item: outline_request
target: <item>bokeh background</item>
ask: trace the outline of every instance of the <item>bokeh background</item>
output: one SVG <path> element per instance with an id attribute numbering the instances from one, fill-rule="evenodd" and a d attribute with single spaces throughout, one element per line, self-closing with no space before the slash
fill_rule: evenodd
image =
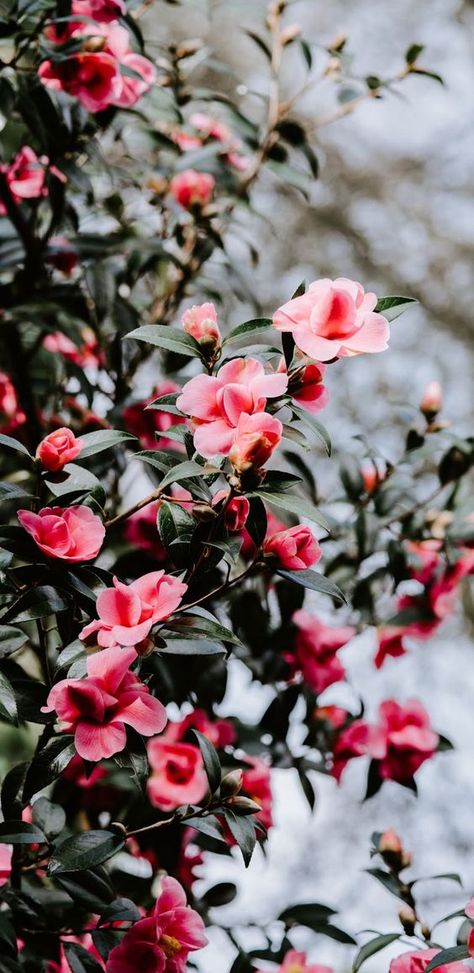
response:
<path id="1" fill-rule="evenodd" d="M 427 381 L 441 379 L 445 390 L 446 414 L 466 432 L 473 417 L 473 356 L 472 337 L 474 221 L 473 169 L 474 127 L 474 3 L 457 0 L 330 0 L 301 0 L 290 5 L 289 21 L 301 23 L 305 36 L 323 49 L 340 31 L 348 35 L 357 74 L 393 75 L 401 67 L 405 50 L 413 41 L 427 46 L 422 63 L 443 76 L 445 84 L 411 77 L 395 95 L 367 103 L 336 124 L 316 129 L 313 145 L 320 161 L 320 179 L 314 183 L 310 204 L 267 174 L 253 193 L 254 213 L 240 217 L 239 234 L 227 241 L 239 274 L 255 293 L 265 314 L 288 298 L 303 278 L 350 275 L 381 294 L 410 294 L 420 303 L 394 324 L 391 350 L 383 356 L 354 358 L 330 375 L 331 404 L 324 416 L 339 456 L 354 448 L 353 436 L 362 430 L 389 460 L 395 458 L 400 444 L 399 422 L 418 401 Z M 214 859 L 206 870 L 205 881 L 235 879 L 240 894 L 233 904 L 215 912 L 217 922 L 257 926 L 241 938 L 254 946 L 260 942 L 258 926 L 295 901 L 322 901 L 341 910 L 341 923 L 353 933 L 368 927 L 382 931 L 396 931 L 398 903 L 368 876 L 370 832 L 394 825 L 414 854 L 416 875 L 459 871 L 466 891 L 446 880 L 420 884 L 421 910 L 429 922 L 463 904 L 474 889 L 474 722 L 473 717 L 474 675 L 472 635 L 460 615 L 444 625 L 439 636 L 374 674 L 372 635 L 358 637 L 345 651 L 345 661 L 353 687 L 365 696 L 370 712 L 381 698 L 419 696 L 429 708 L 435 726 L 452 739 L 457 750 L 426 764 L 418 775 L 420 798 L 390 782 L 368 803 L 362 804 L 365 769 L 361 760 L 350 766 L 340 788 L 331 779 L 315 778 L 319 798 L 312 816 L 290 771 L 274 771 L 276 827 L 272 830 L 266 857 L 259 852 L 245 875 L 240 860 Z M 149 43 L 203 36 L 226 68 L 227 91 L 266 91 L 265 59 L 243 31 L 261 27 L 265 4 L 256 0 L 229 0 L 206 3 L 187 0 L 181 5 L 155 4 L 144 20 Z M 238 663 L 231 663 L 233 675 L 227 710 L 257 720 L 269 701 L 261 686 L 248 687 Z M 302 931 L 298 942 L 315 962 L 329 962 L 337 971 L 349 968 L 350 949 Z M 298 113 L 310 128 L 335 107 L 331 86 L 324 82 L 308 92 Z M 202 973 L 221 973 L 229 968 L 233 952 L 224 933 L 216 932 L 197 964 Z M 225 277 L 217 259 L 206 272 L 224 294 L 224 313 L 232 325 L 254 315 L 251 306 L 226 296 Z M 351 702 L 350 691 L 334 685 L 324 694 L 326 702 Z M 258 267 L 252 266 L 239 235 L 249 236 L 261 255 Z M 289 56 L 286 82 L 291 90 L 300 69 Z M 371 960 L 372 970 L 388 969 L 389 950 Z"/>

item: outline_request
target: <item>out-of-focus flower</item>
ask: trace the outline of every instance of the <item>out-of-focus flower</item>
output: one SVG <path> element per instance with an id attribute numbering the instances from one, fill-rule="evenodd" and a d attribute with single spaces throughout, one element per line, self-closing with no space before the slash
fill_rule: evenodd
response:
<path id="1" fill-rule="evenodd" d="M 165 562 L 168 557 L 167 553 L 160 539 L 157 528 L 157 517 L 160 505 L 160 501 L 148 505 L 137 512 L 127 519 L 124 531 L 125 538 L 132 547 L 139 548 L 145 551 L 159 563 Z"/>
<path id="2" fill-rule="evenodd" d="M 43 155 L 39 157 L 33 148 L 29 146 L 23 146 L 10 163 L 0 165 L 0 169 L 4 174 L 14 201 L 19 202 L 28 199 L 36 199 L 47 195 L 46 174 L 47 170 L 57 178 L 65 183 L 67 177 L 55 167 L 49 165 L 49 158 Z M 3 203 L 0 203 L 0 215 L 5 215 L 6 211 Z"/>
<path id="3" fill-rule="evenodd" d="M 324 279 L 313 282 L 306 293 L 289 301 L 275 312 L 272 323 L 278 330 L 292 333 L 297 347 L 303 352 L 318 361 L 327 362 L 335 358 L 367 352 L 373 353 L 386 350 L 390 333 L 388 321 L 374 310 L 377 303 L 376 294 L 366 293 L 361 284 L 346 278 L 337 278 L 336 280 Z"/>
<path id="4" fill-rule="evenodd" d="M 282 964 L 275 973 L 333 973 L 332 968 L 321 964 L 310 963 L 307 959 L 306 953 L 295 950 L 290 950 L 285 956 Z"/>
<path id="5" fill-rule="evenodd" d="M 17 427 L 23 425 L 26 420 L 26 415 L 20 408 L 15 388 L 9 376 L 5 372 L 0 372 L 0 430 L 5 433 L 12 431 Z"/>
<path id="6" fill-rule="evenodd" d="M 43 341 L 43 347 L 47 350 L 54 354 L 59 354 L 67 360 L 70 361 L 83 368 L 89 366 L 98 366 L 104 364 L 104 357 L 96 336 L 90 327 L 84 327 L 81 332 L 82 343 L 78 346 L 66 335 L 61 332 L 54 332 L 46 335 Z"/>
<path id="7" fill-rule="evenodd" d="M 313 615 L 304 611 L 297 611 L 292 618 L 296 628 L 296 632 L 293 651 L 287 656 L 290 663 L 296 670 L 301 672 L 306 683 L 318 694 L 322 693 L 328 686 L 343 679 L 345 675 L 344 667 L 337 656 L 337 652 L 356 634 L 356 630 L 351 626 L 343 626 L 337 627 L 327 626 Z"/>
<path id="8" fill-rule="evenodd" d="M 37 513 L 27 510 L 18 510 L 18 518 L 22 526 L 31 536 L 41 551 L 50 557 L 72 562 L 92 560 L 98 555 L 105 536 L 105 529 L 101 520 L 88 506 L 74 506 L 69 508 L 53 507 L 45 507 Z"/>
<path id="9" fill-rule="evenodd" d="M 138 437 L 144 449 L 160 449 L 167 448 L 171 445 L 175 448 L 179 445 L 166 437 L 166 432 L 174 426 L 182 422 L 181 417 L 158 409 L 147 409 L 146 407 L 159 397 L 179 391 L 179 387 L 171 381 L 165 381 L 155 388 L 150 398 L 133 403 L 125 408 L 122 415 L 125 428 L 134 435 Z"/>
<path id="10" fill-rule="evenodd" d="M 149 799 L 154 806 L 167 811 L 184 804 L 197 803 L 205 796 L 208 786 L 201 753 L 197 745 L 179 742 L 174 743 L 164 737 L 158 737 L 151 740 L 148 745 L 148 757 L 151 769 L 151 774 L 147 783 L 147 791 Z"/>
<path id="11" fill-rule="evenodd" d="M 434 381 L 427 385 L 424 391 L 420 405 L 420 410 L 429 422 L 433 421 L 433 420 L 441 410 L 443 402 L 443 395 L 441 383 Z"/>
<path id="12" fill-rule="evenodd" d="M 368 755 L 371 741 L 372 730 L 369 724 L 363 719 L 357 719 L 350 722 L 337 737 L 333 750 L 333 755 L 332 774 L 339 783 L 343 772 L 349 761 L 356 757 Z"/>
<path id="13" fill-rule="evenodd" d="M 324 384 L 324 377 L 327 365 L 317 362 L 304 364 L 294 369 L 289 376 L 288 392 L 292 399 L 311 413 L 316 414 L 328 405 L 329 395 L 328 389 Z M 287 373 L 285 361 L 282 357 L 277 370 L 282 373 Z"/>
<path id="14" fill-rule="evenodd" d="M 265 760 L 261 757 L 252 757 L 246 754 L 245 761 L 246 766 L 243 769 L 242 786 L 241 793 L 244 794 L 261 807 L 261 811 L 256 816 L 267 830 L 273 826 L 273 816 L 272 812 L 273 798 L 271 784 L 271 773 L 270 768 Z"/>
<path id="15" fill-rule="evenodd" d="M 404 706 L 394 700 L 386 700 L 379 706 L 379 719 L 371 739 L 371 754 L 377 762 L 378 773 L 382 779 L 389 779 L 402 783 L 409 782 L 424 762 L 432 757 L 438 748 L 439 736 L 433 731 L 428 713 L 419 700 L 409 700 Z"/>
<path id="16" fill-rule="evenodd" d="M 437 948 L 431 948 L 422 950 L 406 952 L 392 959 L 389 968 L 389 973 L 422 973 L 426 968 L 434 957 L 441 951 Z M 466 973 L 466 966 L 461 962 L 452 962 L 437 967 L 438 973 Z"/>
<path id="17" fill-rule="evenodd" d="M 190 210 L 196 207 L 204 207 L 211 201 L 215 186 L 215 178 L 211 174 L 199 172 L 193 169 L 188 169 L 176 174 L 171 180 L 169 186 L 169 192 L 183 208 Z"/>

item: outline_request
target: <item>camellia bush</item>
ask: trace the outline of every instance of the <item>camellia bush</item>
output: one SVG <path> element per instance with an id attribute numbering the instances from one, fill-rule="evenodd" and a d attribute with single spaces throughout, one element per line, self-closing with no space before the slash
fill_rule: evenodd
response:
<path id="1" fill-rule="evenodd" d="M 423 66 L 421 45 L 410 46 L 395 77 L 355 77 L 343 36 L 321 48 L 303 37 L 286 0 L 271 2 L 259 33 L 249 32 L 265 70 L 263 98 L 237 85 L 235 99 L 228 94 L 222 66 L 202 39 L 146 46 L 147 7 L 118 0 L 5 0 L 0 21 L 0 147 L 0 457 L 0 713 L 3 768 L 0 834 L 0 973 L 176 973 L 203 968 L 208 926 L 223 928 L 234 951 L 233 972 L 328 973 L 295 948 L 291 934 L 298 925 L 353 947 L 354 968 L 400 938 L 400 956 L 391 962 L 391 973 L 415 973 L 462 961 L 473 953 L 474 905 L 462 903 L 458 945 L 443 950 L 416 907 L 416 880 L 403 878 L 411 860 L 393 829 L 373 836 L 374 878 L 400 900 L 399 930 L 355 937 L 334 922 L 334 909 L 318 902 L 290 904 L 262 933 L 262 948 L 250 949 L 242 933 L 219 923 L 219 909 L 237 894 L 233 882 L 206 885 L 206 859 L 216 854 L 240 859 L 246 868 L 274 825 L 271 768 L 296 769 L 305 798 L 313 808 L 317 774 L 331 775 L 343 786 L 347 762 L 366 757 L 368 799 L 389 779 L 416 792 L 417 770 L 451 746 L 418 698 L 388 698 L 369 720 L 363 699 L 354 711 L 324 702 L 325 689 L 347 678 L 338 652 L 362 631 L 372 631 L 376 669 L 429 639 L 455 607 L 462 582 L 474 569 L 474 518 L 468 495 L 474 443 L 459 436 L 441 416 L 441 388 L 431 384 L 405 433 L 405 449 L 389 462 L 362 440 L 362 459 L 332 460 L 337 487 L 324 496 L 318 465 L 331 451 L 330 433 L 320 421 L 332 384 L 345 382 L 346 357 L 367 354 L 374 369 L 413 301 L 407 296 L 380 296 L 335 269 L 333 277 L 303 282 L 269 318 L 226 321 L 221 296 L 253 302 L 227 243 L 253 218 L 253 189 L 261 177 L 280 180 L 296 193 L 308 194 L 319 169 L 312 138 L 298 116 L 298 99 L 322 76 L 333 88 L 334 110 L 319 123 L 335 122 L 367 99 L 382 100 L 416 74 L 440 83 L 439 75 Z M 259 724 L 228 713 L 226 695 L 229 658 L 235 657 L 272 698 Z M 282 82 L 287 58 L 298 58 L 303 78 L 300 87 Z M 258 217 L 251 242 L 242 234 L 250 263 L 258 261 Z M 300 722 L 300 745 L 289 736 L 290 720 Z"/>

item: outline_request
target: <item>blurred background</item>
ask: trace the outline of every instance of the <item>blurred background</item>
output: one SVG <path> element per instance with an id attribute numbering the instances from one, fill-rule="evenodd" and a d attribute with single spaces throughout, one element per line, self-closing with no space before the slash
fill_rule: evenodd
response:
<path id="1" fill-rule="evenodd" d="M 303 278 L 351 276 L 379 294 L 409 294 L 420 302 L 393 325 L 391 350 L 382 356 L 360 356 L 329 372 L 331 403 L 324 417 L 339 455 L 353 448 L 352 436 L 361 431 L 390 459 L 396 458 L 399 442 L 398 421 L 417 405 L 427 381 L 440 379 L 445 391 L 445 414 L 467 431 L 473 415 L 473 352 L 472 337 L 474 221 L 473 167 L 474 153 L 474 3 L 457 0 L 331 0 L 292 2 L 287 20 L 301 24 L 305 38 L 321 46 L 321 72 L 327 60 L 324 49 L 339 33 L 347 34 L 356 74 L 396 74 L 411 43 L 424 43 L 423 66 L 442 75 L 445 84 L 419 77 L 408 78 L 397 94 L 366 102 L 338 123 L 318 127 L 312 142 L 320 163 L 320 178 L 313 185 L 310 205 L 297 193 L 266 174 L 253 192 L 253 212 L 240 217 L 240 231 L 251 239 L 261 258 L 254 267 L 238 237 L 227 241 L 239 274 L 254 290 L 266 315 L 289 297 Z M 420 884 L 421 911 L 429 922 L 465 903 L 474 890 L 474 748 L 472 640 L 459 618 L 446 622 L 439 636 L 374 673 L 372 634 L 357 638 L 343 653 L 351 681 L 375 709 L 379 700 L 394 695 L 403 700 L 415 694 L 428 706 L 434 725 L 454 741 L 455 751 L 426 764 L 418 775 L 419 799 L 392 782 L 366 804 L 361 804 L 365 771 L 362 760 L 349 767 L 340 787 L 331 779 L 315 778 L 319 798 L 312 816 L 295 780 L 290 788 L 287 771 L 274 772 L 276 822 L 265 857 L 259 851 L 246 875 L 239 860 L 214 859 L 206 870 L 206 880 L 236 880 L 241 894 L 232 905 L 216 911 L 216 920 L 228 924 L 263 923 L 294 901 L 322 901 L 341 910 L 341 924 L 354 933 L 364 929 L 396 931 L 398 903 L 368 876 L 370 832 L 395 826 L 414 855 L 416 875 L 460 871 L 466 890 L 447 880 Z M 227 66 L 226 84 L 243 95 L 268 89 L 265 59 L 243 29 L 261 30 L 266 3 L 243 0 L 185 3 L 181 5 L 156 4 L 144 18 L 149 43 L 204 35 L 218 60 Z M 232 697 L 227 708 L 257 720 L 269 702 L 264 689 L 247 687 L 238 663 L 233 663 Z M 330 963 L 337 970 L 348 969 L 351 949 L 302 931 L 298 943 L 314 962 Z M 324 81 L 308 91 L 296 114 L 310 128 L 337 107 L 330 85 Z M 225 935 L 217 931 L 209 947 L 199 957 L 199 970 L 212 973 L 228 970 L 233 952 Z M 225 310 L 230 325 L 255 315 L 251 307 L 228 300 Z M 326 691 L 324 702 L 351 702 L 339 684 Z M 286 81 L 290 90 L 301 68 L 289 55 Z M 371 960 L 371 969 L 387 970 L 390 949 Z M 226 290 L 217 260 L 206 273 Z M 260 943 L 258 928 L 243 936 L 244 943 Z M 259 96 L 249 96 L 249 105 L 259 118 Z"/>

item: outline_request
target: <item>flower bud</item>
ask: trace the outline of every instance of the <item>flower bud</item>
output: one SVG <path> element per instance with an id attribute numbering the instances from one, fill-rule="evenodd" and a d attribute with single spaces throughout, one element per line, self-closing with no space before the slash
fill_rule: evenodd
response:
<path id="1" fill-rule="evenodd" d="M 238 795 L 236 796 L 231 796 L 226 802 L 227 805 L 232 807 L 237 814 L 251 814 L 261 812 L 261 805 L 247 797 Z"/>
<path id="2" fill-rule="evenodd" d="M 41 464 L 43 468 L 51 472 L 57 472 L 63 469 L 65 465 L 71 462 L 78 456 L 81 451 L 82 446 L 71 430 L 65 427 L 61 427 L 48 435 L 42 440 L 38 446 L 36 453 L 36 458 Z"/>
<path id="3" fill-rule="evenodd" d="M 386 854 L 386 853 L 399 855 L 402 851 L 402 845 L 401 840 L 393 828 L 390 828 L 383 832 L 380 838 L 377 851 L 382 855 Z"/>
<path id="4" fill-rule="evenodd" d="M 421 925 L 421 933 L 424 939 L 429 942 L 431 938 L 431 930 L 429 926 L 424 922 Z"/>
<path id="5" fill-rule="evenodd" d="M 176 58 L 179 60 L 191 56 L 201 49 L 203 41 L 199 38 L 196 38 L 180 43 L 176 49 Z"/>
<path id="6" fill-rule="evenodd" d="M 235 769 L 226 774 L 221 780 L 220 791 L 222 797 L 232 797 L 238 794 L 242 788 L 243 780 L 243 771 L 240 769 Z"/>
<path id="7" fill-rule="evenodd" d="M 213 303 L 209 302 L 201 305 L 194 305 L 183 314 L 182 320 L 182 324 L 184 331 L 195 339 L 203 349 L 207 357 L 214 359 L 221 346 L 221 336 L 217 322 L 217 315 L 215 307 Z"/>
<path id="8" fill-rule="evenodd" d="M 84 42 L 83 49 L 90 53 L 97 53 L 103 51 L 106 45 L 106 38 L 103 36 L 91 36 Z"/>
<path id="9" fill-rule="evenodd" d="M 409 906 L 403 906 L 399 912 L 399 918 L 405 933 L 409 936 L 413 937 L 417 919 L 415 911 Z"/>
<path id="10" fill-rule="evenodd" d="M 296 39 L 301 34 L 302 30 L 301 25 L 296 23 L 287 26 L 280 35 L 280 42 L 283 47 L 288 45 Z"/>
<path id="11" fill-rule="evenodd" d="M 342 52 L 347 42 L 347 34 L 340 32 L 342 33 L 337 34 L 333 40 L 328 46 L 328 51 L 333 52 Z"/>
<path id="12" fill-rule="evenodd" d="M 420 405 L 420 410 L 428 422 L 432 422 L 433 420 L 441 410 L 443 397 L 441 384 L 437 381 L 433 381 L 426 386 Z"/>

